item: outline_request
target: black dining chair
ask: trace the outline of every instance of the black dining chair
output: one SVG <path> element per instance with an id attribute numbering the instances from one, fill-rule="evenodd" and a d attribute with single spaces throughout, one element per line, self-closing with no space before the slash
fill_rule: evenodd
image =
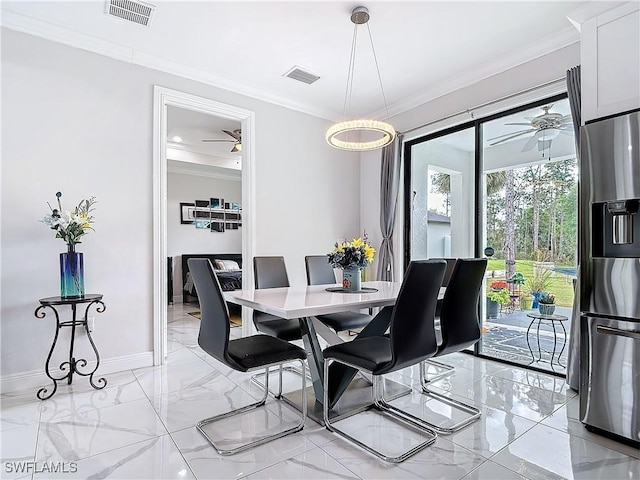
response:
<path id="1" fill-rule="evenodd" d="M 481 337 L 481 331 L 478 313 L 480 292 L 487 264 L 487 259 L 458 259 L 455 266 L 443 298 L 440 319 L 441 340 L 433 359 L 452 353 L 461 351 L 475 344 Z M 420 376 L 423 393 L 436 400 L 467 413 L 467 417 L 455 424 L 446 426 L 429 423 L 432 427 L 440 433 L 452 433 L 457 431 L 480 418 L 481 413 L 479 409 L 429 389 L 429 382 L 426 378 L 426 370 L 425 361 L 420 364 Z"/>
<path id="2" fill-rule="evenodd" d="M 428 369 L 425 370 L 424 380 L 428 383 L 439 380 L 453 373 L 455 369 L 454 366 L 432 359 L 426 361 L 426 365 L 430 365 L 436 367 L 438 371 L 437 373 L 433 374 L 428 373 Z M 446 261 L 447 265 L 443 279 L 442 286 L 446 288 L 448 285 L 452 275 L 457 259 L 458 258 L 432 258 L 432 260 L 442 260 Z M 439 344 L 441 341 L 440 318 L 443 299 L 437 300 L 435 316 L 436 334 Z"/>
<path id="3" fill-rule="evenodd" d="M 256 335 L 230 340 L 230 326 L 228 310 L 219 283 L 209 259 L 191 258 L 188 262 L 200 304 L 201 318 L 198 340 L 199 346 L 208 354 L 225 365 L 237 371 L 248 372 L 260 369 L 265 369 L 265 385 L 263 397 L 257 402 L 197 422 L 197 429 L 216 450 L 220 455 L 231 455 L 301 430 L 306 420 L 306 375 L 302 375 L 302 403 L 303 409 L 299 423 L 274 433 L 271 424 L 264 433 L 252 432 L 256 434 L 253 440 L 231 449 L 225 449 L 216 445 L 204 427 L 220 420 L 264 406 L 268 393 L 268 367 L 294 361 L 300 362 L 302 371 L 305 371 L 306 352 L 301 348 L 286 341 L 265 335 Z M 222 443 L 228 443 L 229 439 L 223 439 Z"/>
<path id="4" fill-rule="evenodd" d="M 290 287 L 289 283 L 284 257 L 280 256 L 255 256 L 253 260 L 255 289 L 263 289 L 285 287 Z M 281 318 L 264 312 L 253 311 L 253 321 L 255 326 L 258 331 L 277 338 L 288 341 L 300 340 L 302 337 L 299 321 Z"/>
<path id="5" fill-rule="evenodd" d="M 435 442 L 438 434 L 419 418 L 387 403 L 384 397 L 384 381 L 382 375 L 415 365 L 434 355 L 437 350 L 434 323 L 434 313 L 437 298 L 446 266 L 445 261 L 411 261 L 407 270 L 396 302 L 391 311 L 389 334 L 362 338 L 329 347 L 323 351 L 324 361 L 324 388 L 323 413 L 325 424 L 328 429 L 383 460 L 391 462 L 401 462 Z M 330 366 L 333 361 L 372 374 L 374 410 L 382 412 L 418 431 L 424 440 L 414 447 L 396 456 L 387 455 L 340 429 L 330 422 L 329 407 L 329 378 Z M 386 315 L 389 311 L 383 310 L 377 315 Z"/>
<path id="6" fill-rule="evenodd" d="M 253 260 L 255 289 L 264 289 L 286 287 L 290 287 L 284 257 L 280 256 L 255 256 Z M 285 341 L 294 341 L 302 339 L 302 332 L 299 319 L 286 319 L 264 312 L 253 310 L 253 322 L 257 331 Z M 279 384 L 278 393 L 274 394 L 278 399 L 282 393 L 282 376 L 283 370 L 299 374 L 303 374 L 296 366 L 286 365 L 279 368 Z M 263 385 L 259 379 L 265 374 L 260 373 L 252 376 L 252 381 L 261 386 Z"/>
<path id="7" fill-rule="evenodd" d="M 337 313 L 320 315 L 316 316 L 319 321 L 328 326 L 337 333 L 344 331 L 349 331 L 364 327 L 371 321 L 372 316 L 367 314 L 353 311 L 346 311 Z M 312 255 L 310 256 L 305 256 L 305 264 L 307 280 L 308 285 L 336 284 L 334 272 L 332 266 L 328 263 L 328 259 L 327 255 Z"/>

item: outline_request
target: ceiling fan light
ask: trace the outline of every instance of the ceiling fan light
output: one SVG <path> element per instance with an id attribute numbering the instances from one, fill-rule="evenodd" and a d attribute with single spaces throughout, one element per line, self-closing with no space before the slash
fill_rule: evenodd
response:
<path id="1" fill-rule="evenodd" d="M 232 149 L 231 151 L 232 153 L 241 152 L 242 150 L 242 144 L 239 142 L 238 142 L 234 144 Z"/>
<path id="2" fill-rule="evenodd" d="M 551 140 L 555 138 L 559 135 L 560 131 L 558 128 L 544 128 L 538 131 L 538 141 L 546 141 Z"/>

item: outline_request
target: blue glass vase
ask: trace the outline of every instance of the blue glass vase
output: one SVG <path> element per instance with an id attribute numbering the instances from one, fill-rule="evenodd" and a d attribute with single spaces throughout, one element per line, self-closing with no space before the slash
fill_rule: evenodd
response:
<path id="1" fill-rule="evenodd" d="M 68 251 L 60 254 L 60 275 L 61 297 L 66 298 L 76 298 L 83 297 L 85 293 L 84 284 L 83 253 L 75 252 L 75 245 L 68 245 Z"/>

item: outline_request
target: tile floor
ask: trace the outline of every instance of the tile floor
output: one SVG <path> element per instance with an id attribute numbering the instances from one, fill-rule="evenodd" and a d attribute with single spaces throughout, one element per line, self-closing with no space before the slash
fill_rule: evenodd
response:
<path id="1" fill-rule="evenodd" d="M 27 478 L 218 479 L 321 479 L 430 478 L 453 479 L 640 479 L 640 451 L 586 431 L 578 419 L 578 398 L 562 379 L 460 354 L 451 355 L 446 360 L 457 367 L 454 375 L 433 384 L 450 395 L 468 400 L 482 408 L 482 419 L 456 434 L 439 437 L 435 444 L 400 464 L 386 464 L 339 439 L 309 419 L 303 431 L 234 456 L 220 457 L 195 429 L 196 421 L 248 402 L 259 393 L 247 376 L 228 369 L 202 352 L 197 345 L 198 320 L 185 313 L 198 308 L 179 305 L 170 308 L 169 341 L 170 352 L 167 365 L 105 375 L 110 383 L 101 391 L 91 389 L 84 378 L 75 378 L 73 386 L 61 386 L 52 398 L 44 402 L 36 399 L 34 390 L 4 393 L 0 397 L 1 478 Z M 369 411 L 341 422 L 341 427 L 389 449 L 416 441 L 395 424 Z M 272 427 L 273 412 L 293 420 L 291 408 L 271 400 L 267 411 L 243 420 L 230 420 L 226 427 L 235 437 L 266 424 Z M 446 407 L 415 392 L 393 402 L 404 408 L 440 417 L 451 414 Z M 393 375 L 394 379 L 415 387 L 419 384 L 416 367 Z M 298 379 L 288 377 L 287 388 L 295 388 Z M 32 470 L 16 472 L 18 465 L 31 465 Z M 240 335 L 240 328 L 234 328 L 231 335 Z M 45 471 L 57 466 L 65 471 Z"/>

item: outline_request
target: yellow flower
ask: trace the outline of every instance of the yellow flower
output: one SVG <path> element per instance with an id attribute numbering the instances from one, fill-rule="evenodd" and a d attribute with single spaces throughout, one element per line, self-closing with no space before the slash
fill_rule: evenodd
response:
<path id="1" fill-rule="evenodd" d="M 363 242 L 362 238 L 357 238 L 359 239 L 353 239 L 351 245 L 354 247 L 361 247 L 365 245 L 364 240 Z"/>
<path id="2" fill-rule="evenodd" d="M 374 248 L 368 245 L 364 246 L 366 260 L 370 263 L 373 262 L 375 252 Z"/>

